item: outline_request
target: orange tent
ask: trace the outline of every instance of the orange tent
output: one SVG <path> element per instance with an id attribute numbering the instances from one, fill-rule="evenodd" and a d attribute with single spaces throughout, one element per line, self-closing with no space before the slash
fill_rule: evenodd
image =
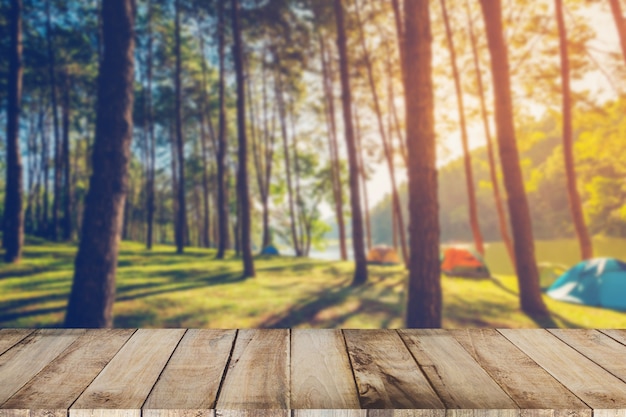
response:
<path id="1" fill-rule="evenodd" d="M 371 248 L 367 256 L 367 262 L 377 264 L 398 264 L 401 262 L 399 257 L 395 249 L 391 247 L 384 245 L 378 245 Z"/>
<path id="2" fill-rule="evenodd" d="M 441 265 L 441 269 L 443 273 L 449 276 L 471 277 L 480 278 L 486 278 L 490 277 L 490 273 L 481 256 L 468 249 L 456 247 L 448 247 L 443 252 L 443 259 Z"/>

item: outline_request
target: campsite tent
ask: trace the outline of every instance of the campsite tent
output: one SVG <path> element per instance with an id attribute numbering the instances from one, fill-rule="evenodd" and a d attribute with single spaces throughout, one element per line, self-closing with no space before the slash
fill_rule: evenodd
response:
<path id="1" fill-rule="evenodd" d="M 278 250 L 275 246 L 271 245 L 267 245 L 261 252 L 261 255 L 269 255 L 276 256 L 280 255 L 279 251 Z"/>
<path id="2" fill-rule="evenodd" d="M 482 257 L 477 253 L 470 249 L 458 247 L 449 247 L 443 250 L 441 269 L 444 274 L 451 276 L 478 278 L 490 278 L 490 273 Z"/>
<path id="3" fill-rule="evenodd" d="M 626 310 L 626 263 L 610 258 L 596 258 L 579 263 L 562 275 L 546 292 L 548 296 L 557 300 L 621 310 Z"/>
<path id="4" fill-rule="evenodd" d="M 398 264 L 401 262 L 399 257 L 395 249 L 391 247 L 384 245 L 379 245 L 372 247 L 368 253 L 367 260 L 368 263 L 381 264 Z"/>

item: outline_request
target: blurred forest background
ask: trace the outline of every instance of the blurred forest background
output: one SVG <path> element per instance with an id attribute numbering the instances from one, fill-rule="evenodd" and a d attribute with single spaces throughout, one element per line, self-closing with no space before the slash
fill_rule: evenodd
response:
<path id="1" fill-rule="evenodd" d="M 128 148 L 128 172 L 120 238 L 143 246 L 174 245 L 180 255 L 190 248 L 209 248 L 211 259 L 243 256 L 245 276 L 254 276 L 251 254 L 273 245 L 283 254 L 341 260 L 357 259 L 353 284 L 367 281 L 364 252 L 381 243 L 394 247 L 413 276 L 433 285 L 435 273 L 409 265 L 426 265 L 411 238 L 410 224 L 433 220 L 411 205 L 421 194 L 411 191 L 411 170 L 437 165 L 434 205 L 441 226 L 425 244 L 469 242 L 484 256 L 486 244 L 502 245 L 521 285 L 538 280 L 534 255 L 533 240 L 577 239 L 581 260 L 593 257 L 592 236 L 626 239 L 626 122 L 623 117 L 626 111 L 626 33 L 621 0 L 505 0 L 488 10 L 489 1 L 442 0 L 417 2 L 393 0 L 113 0 L 31 0 L 1 0 L 0 5 L 0 57 L 13 57 L 15 45 L 12 35 L 18 5 L 22 39 L 20 108 L 16 152 L 9 139 L 0 141 L 0 169 L 12 172 L 11 155 L 21 155 L 20 199 L 24 233 L 39 242 L 80 242 L 94 156 L 98 114 L 98 75 L 105 59 L 106 7 L 132 7 L 132 97 L 132 142 Z M 410 126 L 419 116 L 410 112 L 411 87 L 427 85 L 415 77 L 428 71 L 433 100 L 420 102 L 433 113 L 432 137 Z M 12 59 L 0 60 L 0 122 L 11 124 Z M 506 45 L 509 86 L 493 81 L 496 20 Z M 498 88 L 505 88 L 512 106 L 513 142 L 503 142 L 503 103 Z M 18 200 L 6 194 L 11 185 L 0 177 L 0 211 L 4 219 L 3 245 L 7 249 L 8 205 Z M 411 66 L 426 44 L 433 68 Z M 408 7 L 416 7 L 423 19 L 412 25 Z M 545 308 L 522 301 L 524 311 L 542 312 Z M 516 183 L 505 171 L 516 172 L 518 163 L 522 182 Z M 525 199 L 518 214 L 511 213 L 520 194 Z M 431 166 L 414 159 L 424 151 Z M 414 176 L 414 180 L 431 189 L 433 183 Z M 516 155 L 502 159 L 512 143 Z M 424 9 L 432 39 L 425 35 Z M 521 219 L 527 207 L 531 222 Z M 412 28 L 423 30 L 415 38 Z"/>

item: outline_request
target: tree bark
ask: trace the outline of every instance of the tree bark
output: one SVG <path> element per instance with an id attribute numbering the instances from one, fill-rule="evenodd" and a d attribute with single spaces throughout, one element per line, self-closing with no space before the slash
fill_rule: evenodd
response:
<path id="1" fill-rule="evenodd" d="M 147 44 L 146 71 L 147 87 L 146 98 L 148 134 L 148 168 L 146 209 L 147 217 L 146 249 L 151 250 L 154 242 L 154 231 L 155 199 L 155 175 L 156 153 L 156 143 L 154 127 L 154 119 L 152 99 L 153 58 L 153 45 L 152 22 L 153 11 L 152 0 L 148 0 L 147 5 L 148 9 L 147 34 L 148 39 Z"/>
<path id="2" fill-rule="evenodd" d="M 500 233 L 511 262 L 514 267 L 516 263 L 512 240 L 509 234 L 506 215 L 502 200 L 500 189 L 500 185 L 497 176 L 497 169 L 494 152 L 491 131 L 489 124 L 484 88 L 482 78 L 482 72 L 478 55 L 476 38 L 468 2 L 466 0 L 466 5 L 468 20 L 468 27 L 474 66 L 476 73 L 478 92 L 480 101 L 482 121 L 485 132 L 490 170 L 490 174 L 494 195 L 494 200 L 498 217 L 499 227 Z"/>
<path id="3" fill-rule="evenodd" d="M 182 255 L 187 238 L 186 227 L 187 224 L 186 214 L 185 170 L 184 167 L 184 144 L 182 120 L 182 110 L 181 61 L 180 6 L 180 0 L 176 0 L 175 5 L 175 69 L 175 116 L 176 138 L 178 165 L 178 182 L 177 197 L 178 203 L 176 236 L 175 237 L 177 253 Z"/>
<path id="4" fill-rule="evenodd" d="M 200 32 L 200 43 L 202 62 L 202 88 L 200 112 L 201 145 L 202 167 L 202 187 L 203 191 L 202 202 L 202 223 L 200 235 L 201 237 L 201 246 L 206 248 L 210 247 L 210 217 L 209 194 L 208 161 L 208 152 L 205 117 L 211 118 L 207 113 L 208 109 L 208 102 L 206 89 L 207 87 L 207 75 L 206 60 L 204 46 L 204 38 Z"/>
<path id="5" fill-rule="evenodd" d="M 452 32 L 449 21 L 445 0 L 440 0 L 446 32 L 446 35 L 450 57 L 457 100 L 459 119 L 460 123 L 465 175 L 468 200 L 469 215 L 469 219 L 476 249 L 481 255 L 485 254 L 483 239 L 479 223 L 471 156 L 469 148 L 464 104 L 460 76 L 457 66 L 456 58 L 456 54 Z"/>
<path id="6" fill-rule="evenodd" d="M 355 143 L 357 150 L 357 161 L 360 177 L 360 185 L 362 188 L 362 198 L 366 241 L 366 249 L 369 250 L 373 247 L 372 238 L 372 232 L 367 184 L 367 176 L 364 152 L 364 149 L 362 145 L 362 141 L 360 125 L 360 119 L 358 109 L 354 108 Z"/>
<path id="7" fill-rule="evenodd" d="M 626 62 L 626 22 L 623 15 L 621 7 L 620 0 L 609 0 L 613 17 L 615 22 L 617 31 L 619 36 L 622 53 L 624 59 Z"/>
<path id="8" fill-rule="evenodd" d="M 297 257 L 302 256 L 302 251 L 300 247 L 300 240 L 297 231 L 296 211 L 294 201 L 294 194 L 292 176 L 290 152 L 288 142 L 286 106 L 284 100 L 284 95 L 282 83 L 282 76 L 279 72 L 276 76 L 276 93 L 278 102 L 280 123 L 283 141 L 283 148 L 285 160 L 285 165 L 287 185 L 287 191 L 292 238 L 295 254 Z"/>
<path id="9" fill-rule="evenodd" d="M 575 167 L 573 145 L 572 110 L 572 103 L 570 83 L 570 67 L 567 44 L 567 32 L 563 12 L 563 0 L 555 0 L 559 38 L 562 86 L 563 137 L 563 145 L 564 161 L 567 183 L 568 198 L 572 217 L 579 243 L 580 251 L 582 260 L 593 258 L 593 245 L 585 221 L 580 195 L 577 188 L 576 174 Z"/>
<path id="10" fill-rule="evenodd" d="M 16 263 L 20 261 L 22 251 L 24 234 L 24 220 L 22 208 L 23 190 L 23 184 L 22 165 L 19 144 L 19 121 L 21 109 L 22 81 L 23 72 L 22 53 L 22 0 L 11 0 L 10 17 L 10 40 L 7 109 L 7 146 L 6 151 L 7 163 L 3 226 L 3 246 L 5 250 L 4 260 L 8 263 Z"/>
<path id="11" fill-rule="evenodd" d="M 406 328 L 441 328 L 442 295 L 440 277 L 439 242 L 440 235 L 438 209 L 436 154 L 434 123 L 434 100 L 432 78 L 432 41 L 429 12 L 429 0 L 405 0 L 405 50 L 407 74 L 405 90 L 406 115 L 413 115 L 407 118 L 407 148 L 409 164 L 408 168 L 410 261 L 406 321 Z"/>
<path id="12" fill-rule="evenodd" d="M 50 224 L 49 237 L 53 240 L 57 240 L 59 224 L 58 214 L 61 197 L 61 174 L 61 147 L 57 106 L 57 96 L 56 67 L 53 41 L 52 36 L 52 30 L 50 4 L 51 0 L 46 0 L 46 32 L 48 55 L 48 64 L 53 123 L 53 131 L 54 137 L 53 152 L 54 170 L 52 216 L 52 223 Z"/>
<path id="13" fill-rule="evenodd" d="M 322 62 L 323 84 L 324 82 L 325 110 L 328 127 L 328 138 L 331 170 L 333 186 L 333 193 L 339 238 L 339 244 L 341 260 L 347 260 L 346 234 L 345 227 L 345 222 L 343 210 L 343 186 L 341 176 L 341 168 L 339 162 L 337 139 L 333 74 L 333 69 L 331 65 L 331 59 L 327 55 L 325 42 L 320 34 L 320 47 Z"/>
<path id="14" fill-rule="evenodd" d="M 232 22 L 234 41 L 234 46 L 233 51 L 236 73 L 237 95 L 237 118 L 239 147 L 238 154 L 238 179 L 237 183 L 239 211 L 238 222 L 240 230 L 240 246 L 243 257 L 244 277 L 254 277 L 255 273 L 251 245 L 251 230 L 250 201 L 248 181 L 247 162 L 246 108 L 245 101 L 245 85 L 243 59 L 243 49 L 240 24 L 239 11 L 239 4 L 238 0 L 231 0 L 232 14 Z"/>
<path id="15" fill-rule="evenodd" d="M 508 197 L 508 205 L 513 234 L 517 273 L 522 310 L 533 316 L 545 316 L 548 312 L 541 296 L 538 271 L 535 257 L 531 218 L 523 181 L 515 135 L 513 107 L 511 92 L 508 54 L 503 34 L 501 5 L 500 0 L 481 0 L 481 5 L 485 22 L 491 59 L 491 67 L 494 89 L 495 114 L 500 157 L 503 172 L 504 182 Z"/>
<path id="16" fill-rule="evenodd" d="M 71 84 L 67 70 L 63 74 L 63 82 L 62 111 L 62 126 L 63 130 L 62 145 L 62 159 L 61 163 L 63 171 L 62 175 L 63 215 L 63 220 L 61 225 L 62 233 L 62 239 L 65 241 L 70 241 L 72 237 L 72 193 L 70 155 L 70 104 L 71 106 L 70 97 Z"/>
<path id="17" fill-rule="evenodd" d="M 132 117 L 134 69 L 134 17 L 132 0 L 108 0 L 103 3 L 102 11 L 103 25 L 104 55 L 99 69 L 96 131 L 93 153 L 93 172 L 90 179 L 90 186 L 86 198 L 82 235 L 75 263 L 75 273 L 65 319 L 65 327 L 113 327 L 112 309 L 115 296 L 115 278 L 124 204 L 128 185 L 128 171 L 133 122 Z"/>
<path id="18" fill-rule="evenodd" d="M 382 117 L 382 112 L 373 72 L 373 67 L 371 61 L 370 53 L 366 43 L 362 20 L 360 14 L 359 0 L 355 0 L 355 10 L 359 31 L 359 36 L 364 55 L 365 64 L 367 71 L 370 90 L 371 90 L 374 104 L 374 108 L 377 118 L 379 131 L 383 145 L 383 149 L 390 176 L 392 197 L 392 208 L 394 211 L 394 216 L 392 216 L 392 229 L 396 231 L 396 221 L 400 235 L 400 244 L 405 265 L 408 267 L 408 249 L 407 249 L 403 215 L 401 209 L 400 199 L 396 182 L 395 167 L 393 156 L 393 148 L 391 142 L 391 137 L 388 137 L 385 128 Z"/>
<path id="19" fill-rule="evenodd" d="M 45 111 L 43 107 L 43 92 L 40 98 L 42 105 L 42 112 L 40 116 L 41 151 L 42 179 L 43 187 L 42 206 L 42 220 L 39 226 L 39 237 L 46 237 L 49 229 L 49 218 L 48 214 L 49 210 L 49 145 L 46 126 L 44 122 L 45 116 Z"/>
<path id="20" fill-rule="evenodd" d="M 223 259 L 225 251 L 229 244 L 228 217 L 228 201 L 226 191 L 226 172 L 225 161 L 227 149 L 226 132 L 225 86 L 225 36 L 224 1 L 218 1 L 218 46 L 219 68 L 219 112 L 218 145 L 216 154 L 217 172 L 217 216 L 219 237 L 218 244 L 217 259 Z"/>
<path id="21" fill-rule="evenodd" d="M 337 30 L 337 44 L 339 52 L 340 69 L 342 92 L 342 101 L 346 141 L 348 150 L 349 174 L 352 216 L 352 238 L 355 262 L 355 270 L 352 285 L 361 285 L 365 283 L 368 275 L 363 235 L 363 225 L 360 200 L 359 183 L 359 172 L 357 158 L 357 150 L 354 137 L 354 132 L 352 124 L 352 102 L 349 75 L 349 66 L 347 48 L 347 43 L 342 0 L 334 0 L 334 6 Z"/>

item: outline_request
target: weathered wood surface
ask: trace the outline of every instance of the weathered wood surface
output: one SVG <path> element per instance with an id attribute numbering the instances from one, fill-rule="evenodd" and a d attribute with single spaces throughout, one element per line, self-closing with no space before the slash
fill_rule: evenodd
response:
<path id="1" fill-rule="evenodd" d="M 311 330 L 299 329 L 247 330 L 123 329 L 110 330 L 54 329 L 29 330 L 1 329 L 0 334 L 0 417 L 537 417 L 626 417 L 626 330 L 511 330 L 507 329 L 433 330 Z"/>

